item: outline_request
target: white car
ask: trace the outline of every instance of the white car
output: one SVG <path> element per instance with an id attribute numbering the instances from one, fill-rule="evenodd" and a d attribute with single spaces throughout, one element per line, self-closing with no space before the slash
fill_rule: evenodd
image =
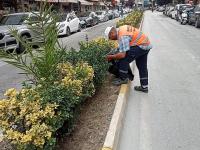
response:
<path id="1" fill-rule="evenodd" d="M 178 11 L 174 10 L 170 12 L 170 16 L 172 19 L 176 19 L 177 12 Z"/>
<path id="2" fill-rule="evenodd" d="M 76 13 L 71 13 L 67 14 L 64 14 L 60 15 L 59 21 L 57 23 L 58 30 L 58 34 L 59 36 L 64 35 L 65 35 L 69 36 L 72 32 L 76 32 L 81 30 L 80 22 L 79 18 L 74 14 Z"/>
<path id="3" fill-rule="evenodd" d="M 39 22 L 37 14 L 39 15 L 38 12 L 30 13 L 31 12 L 26 12 L 24 13 L 15 13 L 3 16 L 0 21 L 0 49 L 2 49 L 6 51 L 12 51 L 16 48 L 16 52 L 19 53 L 23 52 L 25 49 L 25 48 L 22 43 L 21 43 L 12 35 L 11 28 L 16 30 L 18 35 L 23 39 L 21 40 L 27 41 L 32 40 L 30 41 L 34 44 L 32 45 L 37 45 L 36 43 L 42 42 L 42 38 L 40 39 L 38 33 L 35 32 L 31 30 L 29 25 L 28 24 L 28 20 L 34 22 Z"/>
<path id="4" fill-rule="evenodd" d="M 100 22 L 105 22 L 109 20 L 108 13 L 107 15 L 106 11 L 97 11 L 96 13 L 98 17 Z"/>

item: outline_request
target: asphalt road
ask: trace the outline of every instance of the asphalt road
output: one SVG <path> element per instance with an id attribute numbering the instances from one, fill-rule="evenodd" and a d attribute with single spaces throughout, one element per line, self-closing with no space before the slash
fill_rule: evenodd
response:
<path id="1" fill-rule="evenodd" d="M 121 135 L 118 150 L 200 150 L 200 91 L 199 93 L 200 85 L 200 29 L 187 25 L 182 25 L 174 20 L 171 19 L 164 16 L 160 13 L 147 11 L 145 15 L 143 30 L 149 37 L 153 45 L 154 46 L 149 55 L 148 67 L 149 69 L 149 94 L 135 92 L 132 87 L 139 84 L 138 75 L 138 71 L 135 72 L 136 75 L 135 82 L 132 83 L 128 102 Z"/>
<path id="2" fill-rule="evenodd" d="M 112 26 L 116 24 L 116 18 L 115 20 L 111 20 L 107 22 L 98 24 L 98 25 L 82 30 L 81 32 L 75 33 L 68 37 L 65 37 L 59 38 L 59 41 L 63 47 L 66 47 L 66 49 L 70 49 L 72 47 L 76 49 L 79 49 L 79 44 L 77 44 L 81 41 L 85 41 L 86 39 L 86 33 L 87 35 L 89 40 L 100 36 L 104 36 L 104 31 L 107 26 Z M 4 93 L 6 89 L 11 88 L 15 88 L 20 89 L 21 87 L 21 82 L 25 80 L 26 78 L 26 77 L 18 73 L 22 72 L 21 71 L 12 66 L 7 64 L 1 60 L 0 61 L 0 98 L 2 98 Z"/>

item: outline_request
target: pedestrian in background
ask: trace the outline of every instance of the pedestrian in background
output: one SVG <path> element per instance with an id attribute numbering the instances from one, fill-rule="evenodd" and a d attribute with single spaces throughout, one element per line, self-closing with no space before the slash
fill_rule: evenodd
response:
<path id="1" fill-rule="evenodd" d="M 108 39 L 113 40 L 118 40 L 119 46 L 119 51 L 117 54 L 111 55 L 107 55 L 106 57 L 108 61 L 114 60 L 118 60 L 119 76 L 119 78 L 115 79 L 113 82 L 114 85 L 119 85 L 128 83 L 128 71 L 129 65 L 132 61 L 136 60 L 136 65 L 139 71 L 140 81 L 141 86 L 135 86 L 135 90 L 137 91 L 148 92 L 148 78 L 147 61 L 147 57 L 149 52 L 152 47 L 148 38 L 145 34 L 144 34 L 138 29 L 129 25 L 126 25 L 122 26 L 117 29 L 114 27 L 107 27 L 105 31 L 105 34 Z"/>

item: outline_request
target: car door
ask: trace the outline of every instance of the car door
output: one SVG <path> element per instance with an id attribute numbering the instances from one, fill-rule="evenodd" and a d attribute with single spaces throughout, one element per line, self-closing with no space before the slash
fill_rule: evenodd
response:
<path id="1" fill-rule="evenodd" d="M 90 25 L 94 25 L 95 20 L 94 19 L 94 13 L 92 11 L 89 15 L 90 21 Z"/>
<path id="2" fill-rule="evenodd" d="M 74 14 L 73 15 L 74 19 L 74 23 L 75 31 L 78 31 L 79 29 L 79 25 L 80 21 L 78 17 Z"/>
<path id="3" fill-rule="evenodd" d="M 71 32 L 75 32 L 76 30 L 75 23 L 75 19 L 73 15 L 69 15 L 68 21 L 69 23 L 70 30 Z"/>
<path id="4" fill-rule="evenodd" d="M 189 22 L 194 23 L 195 19 L 195 15 L 194 10 L 193 8 L 189 13 Z"/>
<path id="5" fill-rule="evenodd" d="M 97 15 L 94 11 L 94 14 L 95 24 L 99 24 L 98 23 L 99 20 Z"/>

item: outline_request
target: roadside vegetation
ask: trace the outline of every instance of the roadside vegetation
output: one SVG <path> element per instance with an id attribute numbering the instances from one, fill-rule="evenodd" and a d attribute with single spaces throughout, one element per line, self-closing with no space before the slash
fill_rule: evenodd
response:
<path id="1" fill-rule="evenodd" d="M 57 16 L 50 12 L 51 8 L 47 8 L 45 4 L 41 9 L 41 13 L 37 14 L 40 19 L 40 22 L 29 22 L 30 25 L 33 31 L 37 31 L 40 35 L 40 39 L 44 42 L 40 43 L 40 47 L 36 52 L 31 45 L 31 40 L 24 41 L 20 39 L 13 28 L 12 30 L 13 36 L 21 42 L 25 48 L 24 52 L 20 54 L 12 53 L 8 53 L 2 50 L 0 52 L 0 57 L 6 62 L 22 70 L 22 73 L 27 75 L 28 80 L 23 82 L 23 88 L 18 91 L 13 88 L 7 90 L 5 94 L 5 99 L 0 100 L 0 127 L 3 131 L 4 139 L 13 145 L 14 149 L 27 150 L 50 150 L 55 148 L 57 142 L 57 138 L 62 135 L 71 133 L 73 130 L 73 125 L 77 115 L 77 111 L 86 99 L 93 96 L 95 92 L 103 83 L 106 77 L 106 73 L 109 65 L 106 61 L 105 56 L 111 49 L 115 47 L 115 43 L 102 38 L 95 39 L 89 42 L 80 42 L 80 51 L 71 50 L 69 51 L 59 45 L 56 21 Z M 123 24 L 129 23 L 132 25 L 138 25 L 142 16 L 142 12 L 135 12 L 130 14 L 127 18 L 122 21 L 118 22 L 118 26 Z M 50 23 L 49 18 L 53 18 Z"/>

